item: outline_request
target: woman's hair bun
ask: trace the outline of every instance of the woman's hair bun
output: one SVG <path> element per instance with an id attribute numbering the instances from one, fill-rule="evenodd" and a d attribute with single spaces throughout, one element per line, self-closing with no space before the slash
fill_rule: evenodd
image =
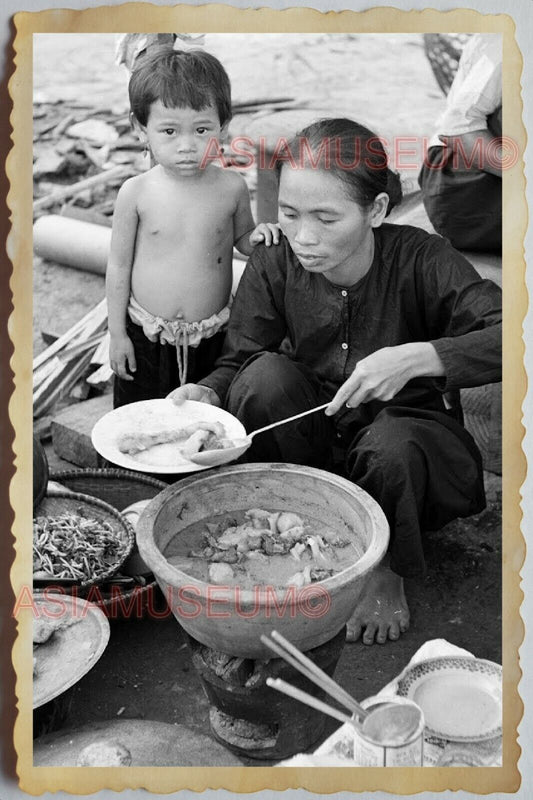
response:
<path id="1" fill-rule="evenodd" d="M 388 168 L 387 171 L 387 186 L 386 191 L 389 196 L 389 203 L 387 211 L 387 215 L 391 212 L 393 208 L 401 203 L 403 196 L 400 174 Z"/>
<path id="2" fill-rule="evenodd" d="M 388 213 L 403 200 L 400 176 L 388 167 L 388 158 L 381 139 L 372 131 L 361 124 L 347 118 L 325 118 L 317 120 L 299 132 L 280 152 L 275 162 L 275 167 L 278 177 L 286 161 L 290 160 L 296 166 L 299 162 L 302 166 L 306 157 L 312 167 L 327 170 L 341 180 L 344 184 L 349 198 L 364 208 L 371 208 L 376 197 L 385 191 L 389 197 Z"/>

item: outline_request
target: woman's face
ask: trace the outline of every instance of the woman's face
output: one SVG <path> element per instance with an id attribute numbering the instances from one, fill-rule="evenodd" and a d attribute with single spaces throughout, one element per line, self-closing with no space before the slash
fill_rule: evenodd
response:
<path id="1" fill-rule="evenodd" d="M 284 164 L 281 171 L 279 189 L 279 221 L 282 229 L 303 268 L 310 272 L 321 273 L 333 283 L 349 286 L 358 281 L 371 265 L 373 254 L 373 233 L 370 221 L 372 211 L 364 209 L 348 197 L 347 188 L 343 181 L 333 173 L 310 167 L 294 168 Z"/>

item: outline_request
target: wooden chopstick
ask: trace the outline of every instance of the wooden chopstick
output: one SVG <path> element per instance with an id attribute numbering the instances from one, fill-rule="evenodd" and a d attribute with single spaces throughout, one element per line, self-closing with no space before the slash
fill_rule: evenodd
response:
<path id="1" fill-rule="evenodd" d="M 354 720 L 346 714 L 330 706 L 311 695 L 307 693 L 279 678 L 273 678 L 269 677 L 265 680 L 268 686 L 287 695 L 336 719 L 342 722 L 348 722 L 354 725 Z"/>
<path id="2" fill-rule="evenodd" d="M 262 634 L 261 641 L 279 656 L 285 660 L 306 677 L 317 685 L 338 702 L 363 720 L 369 714 L 356 700 L 328 675 L 274 629 L 271 633 L 272 639 Z"/>

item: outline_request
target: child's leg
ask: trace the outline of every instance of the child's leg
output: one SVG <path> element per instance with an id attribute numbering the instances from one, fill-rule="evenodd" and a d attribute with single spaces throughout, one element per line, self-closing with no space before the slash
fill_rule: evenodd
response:
<path id="1" fill-rule="evenodd" d="M 220 331 L 213 336 L 202 340 L 198 346 L 188 348 L 188 356 L 187 383 L 196 383 L 213 371 L 216 361 L 221 353 L 225 337 L 225 331 Z M 177 382 L 169 388 L 167 393 L 179 386 L 179 377 Z"/>
<path id="2" fill-rule="evenodd" d="M 115 377 L 114 383 L 113 402 L 115 408 L 129 403 L 165 397 L 171 389 L 179 385 L 179 378 L 176 351 L 172 345 L 162 344 L 158 341 L 152 342 L 146 337 L 141 326 L 135 324 L 128 320 L 127 325 L 127 332 L 134 346 L 137 367 L 136 372 L 132 374 L 133 380 L 129 381 Z"/>
<path id="3" fill-rule="evenodd" d="M 147 339 L 141 327 L 128 320 L 127 332 L 134 345 L 137 369 L 133 375 L 134 381 L 128 381 L 115 377 L 114 386 L 114 408 L 133 402 L 167 397 L 168 393 L 180 385 L 178 361 L 176 349 L 172 344 L 162 344 L 158 341 L 152 342 Z M 195 383 L 210 373 L 222 349 L 225 335 L 222 331 L 209 338 L 202 340 L 197 347 L 189 347 L 187 357 L 188 365 L 186 381 L 190 383 Z"/>

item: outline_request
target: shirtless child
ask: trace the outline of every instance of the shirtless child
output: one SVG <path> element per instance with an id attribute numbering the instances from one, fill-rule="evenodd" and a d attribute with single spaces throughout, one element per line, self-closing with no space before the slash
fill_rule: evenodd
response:
<path id="1" fill-rule="evenodd" d="M 279 237 L 277 226 L 265 224 L 254 226 L 247 186 L 240 175 L 203 161 L 209 144 L 224 138 L 231 118 L 230 81 L 217 58 L 202 50 L 182 52 L 166 46 L 154 48 L 138 59 L 130 79 L 129 92 L 133 125 L 143 143 L 149 148 L 156 164 L 152 169 L 126 181 L 117 195 L 106 281 L 110 338 L 110 362 L 115 375 L 114 406 L 164 396 L 183 382 L 196 382 L 211 371 L 222 345 L 232 284 L 232 247 L 249 256 L 257 243 L 278 243 Z"/>

